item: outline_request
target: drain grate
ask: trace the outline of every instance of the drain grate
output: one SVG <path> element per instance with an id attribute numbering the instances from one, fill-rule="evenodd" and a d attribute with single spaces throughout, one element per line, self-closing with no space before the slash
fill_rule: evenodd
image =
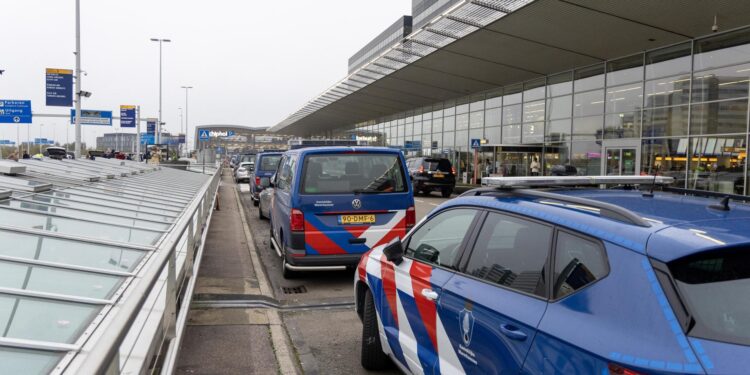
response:
<path id="1" fill-rule="evenodd" d="M 296 287 L 282 287 L 282 290 L 284 294 L 302 294 L 307 293 L 307 290 L 305 286 L 300 286 Z"/>

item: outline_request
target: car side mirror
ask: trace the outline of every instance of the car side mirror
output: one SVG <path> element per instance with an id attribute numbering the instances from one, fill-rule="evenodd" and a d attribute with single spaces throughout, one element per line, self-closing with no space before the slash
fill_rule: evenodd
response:
<path id="1" fill-rule="evenodd" d="M 403 253 L 404 255 L 403 245 L 400 239 L 397 239 L 386 246 L 383 251 L 388 261 L 390 261 L 397 265 L 401 264 L 403 260 Z"/>
<path id="2" fill-rule="evenodd" d="M 270 179 L 268 183 L 268 184 L 270 187 L 275 188 L 276 184 L 276 179 L 277 175 L 275 174 L 273 174 Z"/>

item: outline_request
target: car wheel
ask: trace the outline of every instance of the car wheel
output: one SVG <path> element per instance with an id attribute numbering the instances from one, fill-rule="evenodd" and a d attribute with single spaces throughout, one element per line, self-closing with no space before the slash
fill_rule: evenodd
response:
<path id="1" fill-rule="evenodd" d="M 453 192 L 452 189 L 442 189 L 441 194 L 443 198 L 447 198 L 450 197 Z"/>
<path id="2" fill-rule="evenodd" d="M 258 203 L 258 207 L 259 217 L 262 221 L 263 220 L 265 219 L 265 216 L 263 215 L 262 206 L 261 207 Z"/>
<path id="3" fill-rule="evenodd" d="M 381 370 L 386 368 L 389 364 L 389 359 L 382 349 L 377 319 L 373 297 L 369 289 L 365 293 L 363 312 L 363 319 L 361 355 L 361 365 L 368 370 Z"/>
<path id="4" fill-rule="evenodd" d="M 257 207 L 259 207 L 260 201 L 259 197 L 257 200 L 253 200 L 253 205 Z"/>

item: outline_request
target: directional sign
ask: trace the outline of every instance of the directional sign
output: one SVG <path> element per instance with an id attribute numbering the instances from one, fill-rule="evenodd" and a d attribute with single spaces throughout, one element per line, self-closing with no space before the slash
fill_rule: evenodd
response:
<path id="1" fill-rule="evenodd" d="M 235 131 L 231 130 L 228 130 L 227 132 L 227 136 L 230 137 L 235 135 Z"/>
<path id="2" fill-rule="evenodd" d="M 206 141 L 210 139 L 210 134 L 208 130 L 200 130 L 199 135 L 199 140 L 204 141 Z"/>
<path id="3" fill-rule="evenodd" d="M 146 120 L 147 122 L 147 133 L 153 135 L 157 134 L 156 133 L 156 124 L 158 120 L 159 119 L 150 118 Z"/>
<path id="4" fill-rule="evenodd" d="M 0 140 L 0 145 L 14 145 L 16 144 L 15 141 L 7 140 Z"/>
<path id="5" fill-rule="evenodd" d="M 46 106 L 56 106 L 71 107 L 73 103 L 73 70 L 65 69 L 56 69 L 46 68 Z"/>
<path id="6" fill-rule="evenodd" d="M 471 139 L 471 148 L 474 149 L 480 149 L 481 147 L 481 140 L 479 139 Z"/>
<path id="7" fill-rule="evenodd" d="M 88 110 L 81 110 L 80 124 L 85 125 L 91 125 L 108 126 L 112 126 L 112 111 Z M 71 124 L 75 124 L 75 109 L 71 109 Z"/>
<path id="8" fill-rule="evenodd" d="M 132 128 L 136 127 L 136 106 L 132 105 L 120 105 L 120 128 Z"/>
<path id="9" fill-rule="evenodd" d="M 27 100 L 0 100 L 0 123 L 32 123 L 31 101 Z"/>
<path id="10" fill-rule="evenodd" d="M 155 140 L 155 138 L 154 134 L 146 133 L 141 133 L 140 143 L 143 144 L 154 144 Z"/>

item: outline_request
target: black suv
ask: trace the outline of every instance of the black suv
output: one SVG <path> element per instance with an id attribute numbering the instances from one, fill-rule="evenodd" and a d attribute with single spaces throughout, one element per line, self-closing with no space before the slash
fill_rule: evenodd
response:
<path id="1" fill-rule="evenodd" d="M 449 160 L 444 158 L 422 157 L 407 159 L 407 166 L 415 194 L 421 191 L 425 194 L 429 194 L 432 190 L 440 191 L 442 196 L 446 198 L 452 194 L 456 183 L 455 171 Z"/>

